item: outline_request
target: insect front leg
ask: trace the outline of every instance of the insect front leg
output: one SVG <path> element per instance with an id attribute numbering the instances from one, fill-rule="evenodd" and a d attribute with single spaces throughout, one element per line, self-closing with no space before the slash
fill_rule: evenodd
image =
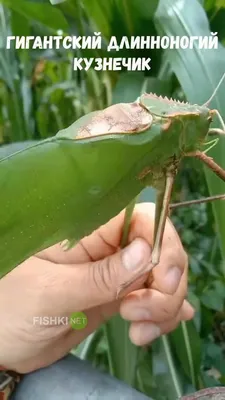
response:
<path id="1" fill-rule="evenodd" d="M 163 236 L 165 228 L 166 221 L 168 214 L 169 210 L 169 206 L 176 172 L 174 169 L 169 169 L 166 171 L 165 184 L 162 190 L 158 190 L 156 204 L 155 218 L 154 231 L 154 238 L 152 256 L 151 260 L 153 267 L 159 263 L 162 244 Z"/>
<path id="2" fill-rule="evenodd" d="M 164 187 L 160 189 L 157 193 L 156 206 L 154 228 L 154 238 L 152 255 L 151 260 L 151 270 L 159 263 L 160 259 L 162 244 L 166 221 L 169 212 L 169 208 L 174 180 L 175 180 L 176 170 L 175 168 L 169 168 L 166 172 L 165 183 Z M 147 288 L 151 286 L 153 279 L 152 273 L 150 273 L 146 284 Z"/>
<path id="3" fill-rule="evenodd" d="M 137 272 L 136 276 L 129 281 L 124 284 L 120 285 L 117 292 L 117 298 L 121 296 L 123 292 L 143 274 L 150 271 L 159 263 L 162 244 L 163 236 L 165 228 L 166 220 L 168 215 L 169 209 L 169 205 L 174 181 L 176 173 L 176 170 L 174 166 L 167 168 L 165 175 L 165 183 L 157 193 L 156 208 L 155 217 L 154 230 L 153 249 L 152 254 L 151 261 L 147 269 L 142 269 Z M 126 214 L 130 219 L 130 213 L 128 209 Z M 126 217 L 125 215 L 125 230 L 127 233 L 126 222 Z M 130 206 L 132 208 L 132 202 Z"/>
<path id="4" fill-rule="evenodd" d="M 196 152 L 191 152 L 186 154 L 185 156 L 191 157 L 195 157 L 202 161 L 205 165 L 213 171 L 219 178 L 225 182 L 225 170 L 216 163 L 212 158 L 208 156 L 204 153 L 200 151 L 194 151 Z"/>

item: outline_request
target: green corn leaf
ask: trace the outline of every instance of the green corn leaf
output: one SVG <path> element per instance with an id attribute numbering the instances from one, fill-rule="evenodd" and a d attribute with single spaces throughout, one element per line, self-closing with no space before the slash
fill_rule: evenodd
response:
<path id="1" fill-rule="evenodd" d="M 57 8 L 53 7 L 49 4 L 45 4 L 33 2 L 22 0 L 1 0 L 1 4 L 2 3 L 13 10 L 25 17 L 36 21 L 41 23 L 46 26 L 55 30 L 60 30 L 67 31 L 68 27 L 67 21 L 61 11 Z"/>
<path id="2" fill-rule="evenodd" d="M 135 386 L 136 378 L 136 373 L 138 362 L 140 348 L 134 345 L 129 339 L 129 323 L 123 319 L 118 315 L 111 319 L 105 326 L 105 331 L 109 348 L 108 352 L 108 356 L 110 369 L 111 374 L 121 380 L 132 386 Z"/>
<path id="3" fill-rule="evenodd" d="M 171 400 L 178 399 L 183 393 L 183 387 L 181 378 L 180 373 L 175 361 L 171 346 L 168 339 L 168 335 L 163 335 L 157 340 L 151 344 L 152 356 L 152 364 L 154 380 L 156 384 L 156 388 L 158 389 L 158 393 L 156 399 L 161 395 L 164 400 Z"/>
<path id="4" fill-rule="evenodd" d="M 201 361 L 201 340 L 197 331 L 192 321 L 186 322 L 182 321 L 178 328 L 173 332 L 169 335 L 174 349 L 177 357 L 184 372 L 190 380 L 193 386 L 197 389 L 199 389 L 199 381 Z"/>
<path id="5" fill-rule="evenodd" d="M 181 396 L 182 392 L 181 391 L 181 387 L 179 379 L 179 375 L 176 367 L 174 361 L 173 356 L 167 335 L 163 335 L 160 339 L 162 342 L 164 349 L 167 362 L 171 377 L 171 382 L 174 388 L 174 392 L 176 393 L 176 397 Z"/>
<path id="6" fill-rule="evenodd" d="M 113 17 L 114 7 L 113 1 L 112 0 L 108 0 L 107 2 L 104 0 L 93 1 L 87 0 L 83 0 L 82 2 L 84 6 L 84 9 L 86 12 L 87 17 L 92 19 L 96 27 L 101 33 L 105 37 L 109 38 L 111 34 L 111 26 L 110 22 Z"/>
<path id="7" fill-rule="evenodd" d="M 130 0 L 128 5 L 132 4 L 136 15 L 139 18 L 148 19 L 148 20 L 152 18 L 157 8 L 159 1 L 160 0 L 152 0 L 149 2 L 145 0 Z"/>
<path id="8" fill-rule="evenodd" d="M 31 141 L 27 140 L 29 141 L 11 143 L 11 144 L 0 146 L 0 160 L 18 151 L 20 151 L 32 145 L 39 142 L 37 141 Z"/>
<path id="9" fill-rule="evenodd" d="M 103 334 L 103 330 L 101 329 L 97 329 L 96 331 L 91 334 L 82 342 L 74 349 L 73 348 L 72 353 L 81 359 L 85 360 L 94 361 L 97 351 L 97 347 L 101 339 Z"/>
<path id="10" fill-rule="evenodd" d="M 59 4 L 64 2 L 67 0 L 50 0 L 50 3 L 53 5 Z"/>

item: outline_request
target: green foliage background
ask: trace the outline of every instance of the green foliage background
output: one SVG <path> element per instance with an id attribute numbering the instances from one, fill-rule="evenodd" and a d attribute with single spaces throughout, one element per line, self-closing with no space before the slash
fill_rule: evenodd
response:
<path id="1" fill-rule="evenodd" d="M 204 103 L 210 96 L 225 70 L 225 0 L 106 0 L 69 0 L 53 6 L 46 0 L 0 0 L 0 144 L 27 140 L 42 139 L 55 134 L 58 130 L 67 126 L 85 113 L 102 108 L 115 102 L 132 101 L 143 91 L 166 95 L 200 104 Z M 172 217 L 190 258 L 189 287 L 188 297 L 197 310 L 194 322 L 182 323 L 172 334 L 159 338 L 149 349 L 139 349 L 130 343 L 128 337 L 128 324 L 116 317 L 82 343 L 76 352 L 82 358 L 87 358 L 100 368 L 106 370 L 157 400 L 173 400 L 180 396 L 205 387 L 225 384 L 225 363 L 224 359 L 225 321 L 224 301 L 225 296 L 225 207 L 223 201 L 212 204 L 193 206 L 173 213 Z M 105 53 L 110 36 L 115 35 L 119 40 L 125 35 L 209 36 L 211 31 L 218 32 L 220 44 L 217 50 L 182 49 L 164 50 L 121 50 L 117 52 Z M 7 35 L 54 35 L 61 30 L 63 34 L 86 35 L 101 31 L 104 44 L 102 50 L 17 50 L 4 48 Z M 178 176 L 173 201 L 181 201 L 224 192 L 224 183 L 207 171 L 195 160 L 184 161 Z M 152 57 L 152 69 L 146 73 L 121 71 L 111 72 L 82 71 L 76 72 L 72 69 L 72 58 L 81 56 Z M 223 82 L 210 107 L 218 109 L 225 120 L 225 84 Z M 225 140 L 221 139 L 219 144 L 210 153 L 225 169 Z M 147 191 L 141 199 L 153 199 L 154 193 Z"/>

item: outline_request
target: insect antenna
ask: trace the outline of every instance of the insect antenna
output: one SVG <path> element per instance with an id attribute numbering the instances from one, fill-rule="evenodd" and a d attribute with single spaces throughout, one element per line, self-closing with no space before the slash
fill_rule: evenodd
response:
<path id="1" fill-rule="evenodd" d="M 218 110 L 214 109 L 212 110 L 211 111 L 211 115 L 216 114 L 221 124 L 222 128 L 223 129 L 213 128 L 209 129 L 208 134 L 211 135 L 217 134 L 221 135 L 225 135 L 225 123 L 221 115 Z"/>
<path id="2" fill-rule="evenodd" d="M 210 102 L 212 101 L 216 94 L 223 81 L 225 78 L 225 73 L 224 73 L 221 78 L 215 89 L 210 97 L 203 105 L 203 106 L 207 106 L 205 107 L 209 106 Z"/>

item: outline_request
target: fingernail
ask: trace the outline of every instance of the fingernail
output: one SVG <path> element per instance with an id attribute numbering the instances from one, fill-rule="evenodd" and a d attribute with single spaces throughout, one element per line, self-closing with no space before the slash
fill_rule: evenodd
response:
<path id="1" fill-rule="evenodd" d="M 139 307 L 136 307 L 135 309 L 134 307 L 130 313 L 130 316 L 132 320 L 138 321 L 145 320 L 151 320 L 151 313 L 148 309 Z"/>
<path id="2" fill-rule="evenodd" d="M 165 279 L 166 283 L 167 289 L 170 293 L 173 293 L 177 291 L 181 279 L 182 273 L 181 269 L 175 266 L 175 267 L 170 268 L 166 275 Z"/>
<path id="3" fill-rule="evenodd" d="M 143 239 L 139 238 L 136 238 L 135 240 L 122 251 L 122 262 L 125 269 L 130 270 L 130 271 L 138 269 L 145 266 L 148 263 L 151 253 L 150 245 Z"/>
<path id="4" fill-rule="evenodd" d="M 142 343 L 147 343 L 151 342 L 157 338 L 161 335 L 161 329 L 156 325 L 152 323 L 143 323 L 140 327 L 140 338 Z"/>

